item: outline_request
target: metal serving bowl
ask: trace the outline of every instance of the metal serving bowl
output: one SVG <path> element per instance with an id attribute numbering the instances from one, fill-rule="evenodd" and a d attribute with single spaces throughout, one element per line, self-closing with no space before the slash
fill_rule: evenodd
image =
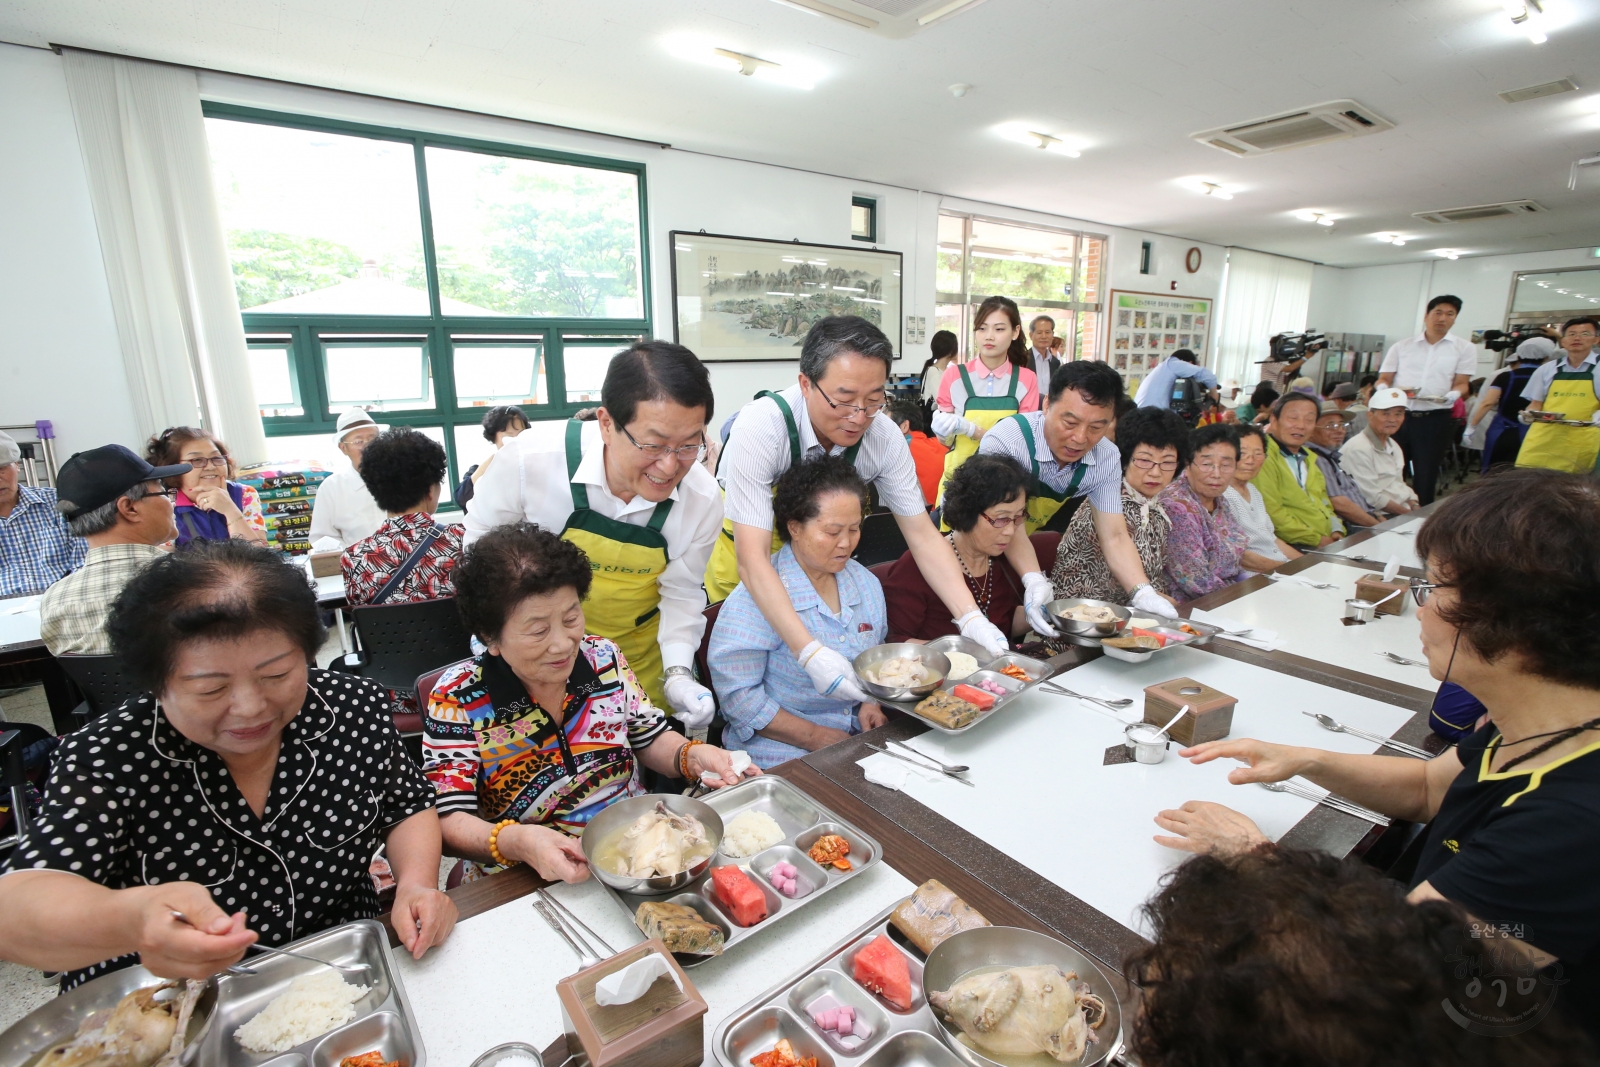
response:
<path id="1" fill-rule="evenodd" d="M 867 649 L 855 658 L 852 666 L 866 691 L 881 700 L 902 701 L 920 700 L 933 692 L 944 680 L 950 670 L 950 662 L 944 654 L 930 649 L 924 645 L 909 642 L 885 644 Z M 917 687 L 903 688 L 881 685 L 867 676 L 867 671 L 876 669 L 881 663 L 894 658 L 915 658 L 935 673 L 933 679 Z"/>
<path id="2" fill-rule="evenodd" d="M 665 894 L 682 888 L 706 870 L 719 849 L 724 830 L 722 819 L 714 809 L 701 801 L 677 794 L 648 794 L 622 800 L 612 804 L 588 822 L 579 841 L 593 874 L 605 884 L 619 890 L 641 895 Z M 622 833 L 639 817 L 654 810 L 658 802 L 674 813 L 692 817 L 701 822 L 713 849 L 707 857 L 677 875 L 643 878 L 616 874 L 603 869 L 596 861 L 597 849 L 610 835 Z"/>
<path id="3" fill-rule="evenodd" d="M 929 955 L 922 971 L 923 995 L 945 991 L 966 975 L 978 970 L 1052 964 L 1066 972 L 1073 973 L 1105 1002 L 1106 1016 L 1079 1064 L 1086 1067 L 1109 1062 L 1122 1045 L 1121 1006 L 1111 982 L 1093 961 L 1068 945 L 1046 935 L 1015 927 L 981 927 L 958 932 L 939 943 Z M 1013 1063 L 992 1058 L 958 1039 L 959 1030 L 936 1013 L 939 1036 L 954 1053 L 972 1067 L 1013 1067 Z M 1027 1061 L 1052 1062 L 1043 1052 Z"/>
<path id="4" fill-rule="evenodd" d="M 1081 636 L 1096 637 L 1115 636 L 1127 623 L 1133 613 L 1126 607 L 1101 600 L 1086 598 L 1066 598 L 1050 601 L 1044 609 L 1053 623 L 1065 633 Z M 1066 617 L 1063 612 L 1075 606 L 1093 606 L 1109 608 L 1117 618 L 1109 623 L 1082 622 Z"/>
<path id="5" fill-rule="evenodd" d="M 47 1002 L 0 1034 L 0 1066 L 17 1067 L 34 1062 L 40 1053 L 74 1036 L 83 1020 L 96 1011 L 112 1009 L 129 993 L 162 981 L 140 965 L 118 970 L 92 980 Z M 190 1017 L 187 1043 L 177 1062 L 185 1066 L 195 1062 L 203 1037 L 211 1026 L 218 995 L 217 982 L 212 978 L 200 996 Z"/>

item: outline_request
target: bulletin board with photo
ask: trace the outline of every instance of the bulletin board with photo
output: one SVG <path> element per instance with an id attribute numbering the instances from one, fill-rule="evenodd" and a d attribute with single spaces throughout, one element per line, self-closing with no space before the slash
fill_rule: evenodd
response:
<path id="1" fill-rule="evenodd" d="M 1110 316 L 1107 360 L 1122 375 L 1130 393 L 1136 390 L 1140 381 L 1174 351 L 1184 348 L 1193 351 L 1203 366 L 1209 362 L 1213 299 L 1170 294 L 1150 293 L 1112 289 L 1109 295 Z"/>

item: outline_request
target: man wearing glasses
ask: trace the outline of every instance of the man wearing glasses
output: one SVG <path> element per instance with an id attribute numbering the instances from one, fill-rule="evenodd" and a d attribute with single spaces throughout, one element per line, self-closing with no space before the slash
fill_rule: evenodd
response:
<path id="1" fill-rule="evenodd" d="M 980 613 L 950 546 L 930 521 L 910 450 L 898 426 L 883 411 L 894 349 L 879 328 L 857 316 L 832 316 L 813 324 L 803 343 L 797 384 L 779 393 L 764 392 L 741 410 L 723 453 L 718 478 L 724 487 L 728 520 L 704 578 L 712 601 L 721 601 L 742 581 L 764 616 L 789 647 L 819 693 L 867 702 L 848 659 L 814 639 L 798 616 L 771 561 L 774 548 L 772 494 L 778 478 L 791 466 L 819 454 L 844 455 L 893 514 L 921 571 L 947 608 L 962 633 L 999 655 L 1010 648 L 1005 635 Z"/>
<path id="2" fill-rule="evenodd" d="M 0 431 L 0 597 L 40 593 L 59 579 L 81 566 L 87 552 L 83 539 L 71 536 L 56 507 L 56 490 L 47 486 L 33 486 L 20 484 L 21 447 L 8 435 Z"/>
<path id="3" fill-rule="evenodd" d="M 708 371 L 688 349 L 665 341 L 646 341 L 617 354 L 608 365 L 596 421 L 536 424 L 509 442 L 477 487 L 465 523 L 465 548 L 495 526 L 525 519 L 555 532 L 585 550 L 593 570 L 593 585 L 584 606 L 587 632 L 614 640 L 654 703 L 674 708 L 687 728 L 698 729 L 709 723 L 716 706 L 711 692 L 694 680 L 692 665 L 704 631 L 702 576 L 723 520 L 723 502 L 714 479 L 701 463 L 714 402 Z"/>

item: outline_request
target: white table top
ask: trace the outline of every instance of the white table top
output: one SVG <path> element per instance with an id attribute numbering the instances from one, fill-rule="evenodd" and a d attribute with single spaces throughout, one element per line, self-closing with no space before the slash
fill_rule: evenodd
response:
<path id="1" fill-rule="evenodd" d="M 912 776 L 904 788 L 909 796 L 1121 923 L 1149 936 L 1137 913 L 1163 876 L 1188 856 L 1155 843 L 1154 814 L 1192 800 L 1216 801 L 1248 815 L 1274 841 L 1281 837 L 1313 808 L 1311 802 L 1255 786 L 1232 786 L 1225 777 L 1238 764 L 1228 759 L 1197 766 L 1177 756 L 1174 744 L 1163 763 L 1103 765 L 1105 749 L 1123 741 L 1122 725 L 1108 712 L 1090 710 L 1079 701 L 1035 690 L 970 732 L 956 736 L 922 735 L 914 744 L 941 743 L 949 761 L 968 764 L 974 788 Z M 1105 687 L 1136 702 L 1121 713 L 1128 722 L 1142 718 L 1144 686 L 1190 676 L 1238 698 L 1230 735 L 1353 753 L 1371 753 L 1371 743 L 1326 731 L 1300 711 L 1324 712 L 1349 725 L 1389 736 L 1411 717 L 1410 711 L 1196 649 L 1176 649 L 1137 666 L 1103 657 L 1056 676 L 1061 685 L 1087 695 Z"/>
<path id="2" fill-rule="evenodd" d="M 1423 564 L 1415 549 L 1415 536 L 1422 524 L 1413 522 L 1375 535 L 1371 538 L 1362 542 L 1335 549 L 1335 555 L 1363 555 L 1371 562 L 1386 563 L 1393 557 L 1398 557 L 1402 566 L 1422 570 Z"/>
<path id="3" fill-rule="evenodd" d="M 40 641 L 39 595 L 0 600 L 0 646 Z"/>
<path id="4" fill-rule="evenodd" d="M 345 598 L 345 588 L 342 573 L 314 579 L 318 601 L 323 603 L 333 600 Z"/>
<path id="5" fill-rule="evenodd" d="M 579 969 L 576 954 L 539 918 L 527 896 L 460 923 L 447 942 L 416 961 L 397 948 L 398 970 L 416 1016 L 430 1067 L 467 1067 L 480 1054 L 499 1043 L 516 1040 L 543 1050 L 562 1032 L 560 1003 L 555 993 L 555 982 Z M 729 1014 L 795 972 L 849 932 L 910 893 L 915 887 L 882 861 L 779 924 L 738 942 L 727 954 L 686 972 L 710 1007 L 704 1019 L 707 1063 L 715 1062 L 709 1047 L 714 1030 Z M 552 893 L 618 951 L 643 939 L 626 914 L 600 883 L 592 879 L 580 885 L 553 887 Z"/>
<path id="6" fill-rule="evenodd" d="M 1385 650 L 1419 661 L 1423 659 L 1416 606 L 1408 594 L 1401 594 L 1402 615 L 1379 615 L 1371 624 L 1346 626 L 1343 622 L 1344 601 L 1353 597 L 1356 580 L 1372 573 L 1333 563 L 1320 563 L 1294 576 L 1284 578 L 1218 607 L 1213 614 L 1243 623 L 1277 631 L 1280 651 L 1429 691 L 1439 687 L 1426 668 L 1398 664 L 1377 653 Z M 1298 583 L 1296 577 L 1332 583 L 1333 589 L 1315 589 Z"/>

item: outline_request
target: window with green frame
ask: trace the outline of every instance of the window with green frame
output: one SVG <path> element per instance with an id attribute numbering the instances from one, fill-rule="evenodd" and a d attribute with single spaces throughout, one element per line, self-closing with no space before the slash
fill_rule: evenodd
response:
<path id="1" fill-rule="evenodd" d="M 208 103 L 204 108 L 218 202 L 249 347 L 250 369 L 272 460 L 335 460 L 334 423 L 346 407 L 364 407 L 384 424 L 416 426 L 442 442 L 450 461 L 447 490 L 493 449 L 478 429 L 486 407 L 517 403 L 533 421 L 562 419 L 595 402 L 611 355 L 651 333 L 644 165 L 423 133 Z"/>

